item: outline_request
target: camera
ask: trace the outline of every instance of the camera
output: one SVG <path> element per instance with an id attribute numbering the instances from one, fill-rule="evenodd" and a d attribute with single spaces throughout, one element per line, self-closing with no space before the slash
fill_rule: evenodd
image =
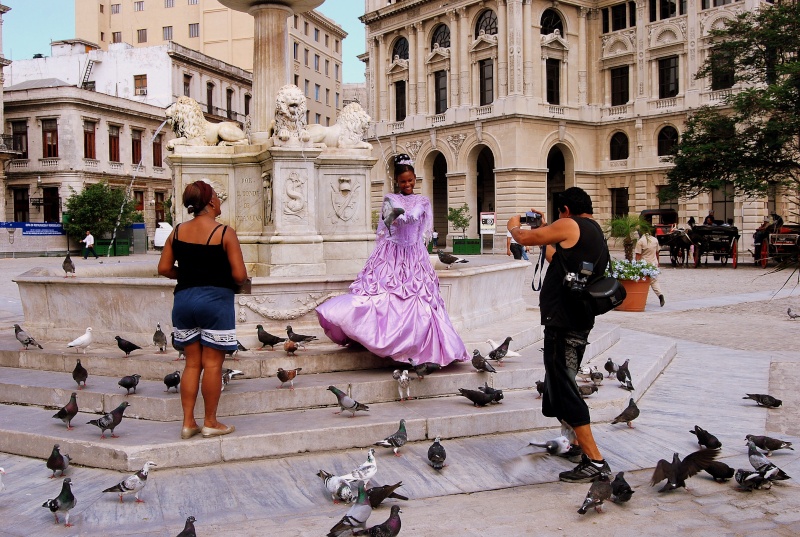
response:
<path id="1" fill-rule="evenodd" d="M 520 220 L 520 225 L 527 225 L 534 229 L 540 227 L 542 223 L 542 215 L 538 213 L 530 212 L 526 212 L 525 215 L 521 215 Z"/>
<path id="2" fill-rule="evenodd" d="M 579 293 L 585 289 L 589 279 L 593 275 L 594 265 L 590 262 L 582 262 L 578 273 L 572 272 L 565 274 L 563 281 L 564 286 L 572 292 Z"/>

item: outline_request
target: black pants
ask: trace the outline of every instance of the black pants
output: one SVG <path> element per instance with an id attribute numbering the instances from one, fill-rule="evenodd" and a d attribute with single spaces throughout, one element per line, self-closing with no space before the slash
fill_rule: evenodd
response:
<path id="1" fill-rule="evenodd" d="M 520 245 L 516 243 L 511 243 L 510 246 L 510 250 L 515 260 L 521 260 L 522 258 L 523 247 Z"/>
<path id="2" fill-rule="evenodd" d="M 545 370 L 545 391 L 543 395 L 542 410 L 543 415 L 556 418 L 564 421 L 574 428 L 580 426 L 590 424 L 590 417 L 588 407 L 580 395 L 575 378 L 582 361 L 588 341 L 589 330 L 575 330 L 545 326 L 544 331 L 544 344 L 543 355 Z"/>
<path id="3" fill-rule="evenodd" d="M 87 259 L 89 253 L 90 253 L 97 259 L 98 257 L 95 251 L 93 246 L 89 246 L 85 248 L 84 255 L 84 259 Z"/>

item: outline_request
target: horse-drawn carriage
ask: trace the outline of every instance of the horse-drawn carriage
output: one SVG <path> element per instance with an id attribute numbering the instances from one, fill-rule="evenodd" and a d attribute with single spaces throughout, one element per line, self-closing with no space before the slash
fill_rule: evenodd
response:
<path id="1" fill-rule="evenodd" d="M 740 236 L 737 227 L 733 226 L 703 225 L 695 225 L 688 233 L 689 237 L 694 245 L 694 267 L 699 267 L 704 256 L 706 264 L 708 264 L 708 256 L 713 256 L 714 260 L 719 260 L 724 266 L 731 258 L 733 269 L 738 266 L 738 240 Z"/>
<path id="2" fill-rule="evenodd" d="M 676 227 L 678 220 L 678 213 L 673 209 L 650 209 L 641 211 L 640 216 L 653 227 L 653 235 L 658 241 L 660 247 L 659 252 L 659 262 L 662 255 L 668 255 L 672 266 L 682 266 L 687 264 L 689 249 L 693 243 L 684 229 Z"/>
<path id="3" fill-rule="evenodd" d="M 779 222 L 761 241 L 759 254 L 757 261 L 762 267 L 766 267 L 771 259 L 780 262 L 793 260 L 797 262 L 800 255 L 800 225 L 796 224 L 783 224 Z"/>

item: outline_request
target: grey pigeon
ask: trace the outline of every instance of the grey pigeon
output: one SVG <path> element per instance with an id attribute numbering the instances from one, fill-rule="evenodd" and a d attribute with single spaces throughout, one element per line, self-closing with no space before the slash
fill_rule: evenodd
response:
<path id="1" fill-rule="evenodd" d="M 483 392 L 478 390 L 474 390 L 459 388 L 460 395 L 464 396 L 472 402 L 474 406 L 478 406 L 482 407 L 487 405 L 494 400 L 494 396 Z"/>
<path id="2" fill-rule="evenodd" d="M 409 361 L 417 376 L 418 380 L 423 380 L 425 376 L 430 375 L 433 371 L 437 371 L 441 369 L 441 365 L 433 362 L 420 363 L 415 366 L 410 358 Z"/>
<path id="3" fill-rule="evenodd" d="M 613 498 L 612 498 L 615 503 L 623 503 L 630 500 L 634 492 L 624 477 L 624 472 L 619 472 L 611 483 L 612 494 Z"/>
<path id="4" fill-rule="evenodd" d="M 750 471 L 742 469 L 737 469 L 734 476 L 735 481 L 739 484 L 738 489 L 742 491 L 749 491 L 762 489 L 767 490 L 772 487 L 772 481 L 768 479 L 760 473 L 755 471 Z"/>
<path id="5" fill-rule="evenodd" d="M 196 531 L 195 533 L 194 523 L 196 520 L 194 516 L 189 516 L 186 520 L 184 529 L 175 537 L 196 537 Z"/>
<path id="6" fill-rule="evenodd" d="M 441 444 L 441 439 L 438 435 L 434 440 L 433 444 L 428 448 L 428 461 L 435 470 L 441 470 L 445 466 L 446 454 L 446 450 Z"/>
<path id="7" fill-rule="evenodd" d="M 712 461 L 704 470 L 710 475 L 711 475 L 714 481 L 724 482 L 733 477 L 734 477 L 734 469 L 729 466 L 725 463 L 720 461 Z"/>
<path id="8" fill-rule="evenodd" d="M 285 370 L 281 368 L 278 368 L 277 375 L 278 378 L 281 382 L 279 389 L 283 387 L 286 382 L 290 382 L 290 389 L 294 390 L 293 386 L 293 382 L 297 375 L 303 368 L 297 368 L 289 370 Z"/>
<path id="9" fill-rule="evenodd" d="M 168 374 L 164 377 L 163 381 L 166 386 L 166 392 L 170 392 L 170 389 L 175 388 L 177 394 L 179 385 L 181 380 L 180 371 L 175 371 L 175 372 Z"/>
<path id="10" fill-rule="evenodd" d="M 377 462 L 375 458 L 375 452 L 374 448 L 370 448 L 367 453 L 367 460 L 357 468 L 347 474 L 340 476 L 343 479 L 349 482 L 359 481 L 363 481 L 365 486 L 367 485 L 377 472 Z"/>
<path id="11" fill-rule="evenodd" d="M 256 326 L 257 330 L 258 340 L 262 345 L 260 349 L 263 350 L 266 346 L 270 346 L 273 351 L 274 349 L 274 345 L 287 341 L 287 338 L 283 338 L 272 334 L 264 330 L 262 325 L 260 324 Z"/>
<path id="12" fill-rule="evenodd" d="M 82 335 L 70 342 L 67 346 L 71 348 L 75 348 L 77 353 L 79 349 L 83 349 L 83 353 L 85 354 L 88 347 L 93 341 L 92 328 L 88 327 L 83 335 Z"/>
<path id="13" fill-rule="evenodd" d="M 58 513 L 60 512 L 65 514 L 65 527 L 69 527 L 73 526 L 69 522 L 69 512 L 78 503 L 71 490 L 71 478 L 65 478 L 63 482 L 61 491 L 58 497 L 54 499 L 50 499 L 43 503 L 42 507 L 49 508 L 54 515 L 56 524 L 59 524 Z"/>
<path id="14" fill-rule="evenodd" d="M 127 358 L 133 350 L 140 350 L 141 347 L 131 342 L 124 339 L 119 336 L 115 336 L 115 340 L 116 340 L 119 348 L 124 352 Z"/>
<path id="15" fill-rule="evenodd" d="M 388 448 L 392 448 L 395 456 L 399 456 L 398 451 L 407 441 L 407 433 L 404 419 L 400 420 L 398 431 L 380 441 L 375 443 L 374 445 Z"/>
<path id="16" fill-rule="evenodd" d="M 578 386 L 578 390 L 581 396 L 585 398 L 590 396 L 598 391 L 598 387 L 595 385 L 582 385 Z"/>
<path id="17" fill-rule="evenodd" d="M 304 335 L 293 332 L 291 325 L 287 325 L 286 329 L 288 338 L 292 341 L 304 347 L 304 344 L 312 341 L 317 339 L 317 337 L 312 335 Z"/>
<path id="18" fill-rule="evenodd" d="M 55 471 L 60 471 L 60 476 L 63 477 L 65 470 L 69 467 L 70 461 L 69 455 L 61 453 L 59 444 L 55 444 L 49 457 L 46 462 L 46 467 L 53 472 L 50 478 L 56 478 Z"/>
<path id="19" fill-rule="evenodd" d="M 153 336 L 153 344 L 159 348 L 159 352 L 162 353 L 166 352 L 167 344 L 167 339 L 164 333 L 161 329 L 160 323 L 157 323 L 157 329 Z"/>
<path id="20" fill-rule="evenodd" d="M 399 494 L 394 491 L 402 485 L 402 481 L 392 485 L 373 486 L 367 490 L 368 501 L 373 509 L 377 508 L 382 502 L 388 498 L 403 500 L 407 501 L 408 497 Z"/>
<path id="21" fill-rule="evenodd" d="M 438 250 L 437 254 L 440 261 L 447 266 L 448 270 L 452 264 L 461 263 L 468 263 L 469 261 L 444 252 L 443 250 Z"/>
<path id="22" fill-rule="evenodd" d="M 618 371 L 619 367 L 616 363 L 613 362 L 612 358 L 609 357 L 604 365 L 604 369 L 608 372 L 608 377 L 609 379 L 612 375 L 616 375 L 617 371 Z"/>
<path id="23" fill-rule="evenodd" d="M 473 350 L 472 365 L 477 371 L 482 372 L 496 373 L 496 371 L 492 365 L 483 357 L 478 349 Z"/>
<path id="24" fill-rule="evenodd" d="M 105 439 L 105 430 L 111 430 L 111 438 L 118 438 L 118 436 L 114 435 L 114 430 L 116 426 L 118 426 L 121 421 L 125 410 L 129 405 L 128 401 L 123 401 L 118 407 L 96 420 L 91 420 L 86 424 L 91 424 L 96 426 L 101 429 L 101 439 Z"/>
<path id="25" fill-rule="evenodd" d="M 404 209 L 400 207 L 394 207 L 389 199 L 385 199 L 382 206 L 381 217 L 387 229 L 389 236 L 392 236 L 391 227 L 392 223 L 401 215 L 405 213 Z"/>
<path id="26" fill-rule="evenodd" d="M 238 356 L 237 356 L 240 351 L 249 351 L 238 339 L 236 341 L 237 345 L 236 349 L 232 350 L 225 351 L 225 355 L 233 357 L 234 360 L 237 361 L 239 360 Z"/>
<path id="27" fill-rule="evenodd" d="M 369 529 L 355 531 L 352 535 L 366 535 L 372 537 L 395 537 L 399 534 L 401 527 L 401 520 L 398 514 L 402 512 L 398 505 L 393 505 L 391 508 L 391 513 L 389 518 L 384 522 L 378 525 L 370 527 Z"/>
<path id="28" fill-rule="evenodd" d="M 697 437 L 698 443 L 701 446 L 711 449 L 718 449 L 722 447 L 722 443 L 718 439 L 717 437 L 697 425 L 695 425 L 693 430 L 688 431 L 693 434 Z"/>
<path id="29" fill-rule="evenodd" d="M 120 503 L 123 503 L 123 496 L 133 494 L 135 498 L 135 503 L 144 503 L 144 500 L 139 499 L 139 494 L 146 484 L 149 471 L 151 467 L 157 466 L 155 462 L 149 461 L 144 464 L 143 468 L 114 486 L 107 489 L 103 490 L 104 493 L 109 492 L 118 494 Z"/>
<path id="30" fill-rule="evenodd" d="M 776 398 L 767 394 L 748 394 L 742 399 L 751 399 L 757 402 L 758 406 L 764 406 L 768 408 L 776 408 L 782 406 L 782 400 Z"/>
<path id="31" fill-rule="evenodd" d="M 181 357 L 185 358 L 185 346 L 180 343 L 175 341 L 175 336 L 174 331 L 171 335 L 171 343 L 173 347 L 179 354 L 175 361 L 180 361 Z"/>
<path id="32" fill-rule="evenodd" d="M 789 478 L 791 477 L 766 458 L 766 456 L 758 450 L 756 446 L 752 440 L 747 440 L 748 450 L 748 457 L 749 461 L 755 470 L 771 481 L 791 479 Z"/>
<path id="33" fill-rule="evenodd" d="M 330 495 L 334 503 L 344 502 L 345 503 L 350 503 L 354 498 L 353 490 L 348 482 L 340 476 L 336 476 L 321 469 L 316 475 L 322 479 L 327 491 Z"/>
<path id="34" fill-rule="evenodd" d="M 43 349 L 43 347 L 32 337 L 23 330 L 18 324 L 14 324 L 16 339 L 25 347 L 26 351 L 30 345 Z"/>
<path id="35" fill-rule="evenodd" d="M 685 480 L 707 467 L 720 453 L 718 450 L 702 449 L 692 453 L 681 460 L 678 453 L 674 453 L 672 463 L 663 459 L 659 460 L 655 468 L 650 484 L 652 486 L 666 479 L 666 484 L 657 492 L 665 492 L 674 490 L 680 487 L 686 488 Z"/>
<path id="36" fill-rule="evenodd" d="M 357 497 L 356 501 L 338 523 L 333 526 L 326 537 L 339 537 L 357 529 L 365 529 L 367 520 L 371 514 L 372 508 L 369 502 L 363 480 L 356 483 L 357 489 Z"/>
<path id="37" fill-rule="evenodd" d="M 62 264 L 62 268 L 65 273 L 65 278 L 67 278 L 71 273 L 74 277 L 76 273 L 75 265 L 71 258 L 70 253 L 68 252 Z"/>
<path id="38" fill-rule="evenodd" d="M 750 440 L 760 449 L 767 451 L 766 455 L 767 457 L 771 456 L 772 452 L 777 450 L 784 449 L 794 450 L 792 446 L 792 442 L 785 441 L 778 439 L 766 436 L 746 435 L 746 440 Z"/>
<path id="39" fill-rule="evenodd" d="M 607 474 L 601 473 L 598 479 L 592 483 L 584 501 L 578 512 L 580 514 L 585 514 L 588 508 L 593 507 L 598 513 L 602 512 L 602 506 L 605 500 L 610 499 L 612 494 L 612 487 Z"/>
<path id="40" fill-rule="evenodd" d="M 71 421 L 77 414 L 79 410 L 76 399 L 76 393 L 72 392 L 69 402 L 54 415 L 51 417 L 61 419 L 67 426 L 67 430 L 71 430 L 73 428 L 71 425 Z"/>
<path id="41" fill-rule="evenodd" d="M 483 386 L 479 386 L 477 389 L 489 395 L 492 395 L 493 397 L 492 403 L 497 403 L 499 404 L 504 397 L 502 390 L 493 388 L 494 387 L 489 387 L 486 381 Z"/>
<path id="42" fill-rule="evenodd" d="M 793 313 L 791 309 L 791 307 L 790 307 L 788 308 L 787 309 L 787 314 L 791 320 L 796 320 L 794 319 L 800 318 L 800 314 Z"/>
<path id="43" fill-rule="evenodd" d="M 79 390 L 82 390 L 86 385 L 86 381 L 88 377 L 88 372 L 82 365 L 80 359 L 77 359 L 76 365 L 72 373 L 73 378 L 79 386 Z M 83 385 L 80 384 L 83 383 Z"/>
<path id="44" fill-rule="evenodd" d="M 538 380 L 536 381 L 535 382 L 536 388 L 537 394 L 538 392 L 537 398 L 541 398 L 544 394 L 546 385 L 544 381 L 540 381 Z"/>
<path id="45" fill-rule="evenodd" d="M 568 452 L 570 448 L 570 442 L 568 438 L 563 435 L 551 440 L 542 443 L 531 441 L 529 445 L 537 447 L 545 448 L 548 454 L 553 455 L 560 455 Z"/>
<path id="46" fill-rule="evenodd" d="M 351 412 L 351 418 L 354 417 L 357 411 L 369 411 L 369 407 L 356 401 L 334 386 L 329 386 L 327 389 L 336 395 L 338 404 L 340 408 L 340 411 L 334 413 L 338 414 L 343 411 L 347 411 Z"/>
<path id="47" fill-rule="evenodd" d="M 221 391 L 224 391 L 225 387 L 238 375 L 242 375 L 244 371 L 227 368 L 222 371 L 222 378 Z"/>
<path id="48" fill-rule="evenodd" d="M 510 336 L 505 338 L 504 342 L 496 348 L 489 352 L 488 357 L 489 359 L 497 361 L 498 365 L 502 365 L 502 361 L 508 353 L 509 345 L 512 340 Z"/>
<path id="49" fill-rule="evenodd" d="M 640 414 L 640 411 L 633 398 L 630 398 L 628 406 L 616 417 L 614 419 L 610 424 L 622 423 L 626 423 L 629 428 L 634 428 L 631 422 L 637 418 Z"/>
<path id="50" fill-rule="evenodd" d="M 621 383 L 622 387 L 632 392 L 634 389 L 630 372 L 628 367 L 629 361 L 627 358 L 624 363 L 618 367 L 617 376 L 618 381 Z"/>
<path id="51" fill-rule="evenodd" d="M 595 368 L 590 374 L 590 379 L 593 384 L 597 386 L 601 385 L 604 379 L 604 376 L 602 372 L 600 372 Z"/>
<path id="52" fill-rule="evenodd" d="M 410 400 L 410 381 L 407 370 L 400 370 L 398 369 L 393 371 L 393 378 L 397 381 L 398 385 L 398 390 L 399 398 L 401 402 L 406 399 Z"/>
<path id="53" fill-rule="evenodd" d="M 123 378 L 118 381 L 118 385 L 126 389 L 126 395 L 130 394 L 130 390 L 133 389 L 134 395 L 136 392 L 136 388 L 142 375 L 136 374 L 123 377 Z"/>

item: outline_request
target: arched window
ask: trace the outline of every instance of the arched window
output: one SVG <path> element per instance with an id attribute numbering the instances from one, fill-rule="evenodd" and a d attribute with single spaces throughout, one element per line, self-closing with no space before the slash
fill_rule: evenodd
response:
<path id="1" fill-rule="evenodd" d="M 629 157 L 628 138 L 623 132 L 617 132 L 612 137 L 610 143 L 610 160 L 625 160 Z"/>
<path id="2" fill-rule="evenodd" d="M 666 156 L 674 154 L 676 145 L 677 145 L 679 137 L 678 132 L 673 126 L 666 126 L 660 130 L 658 134 L 657 144 L 658 156 Z"/>
<path id="3" fill-rule="evenodd" d="M 563 22 L 558 12 L 552 9 L 546 9 L 542 15 L 541 22 L 541 35 L 547 35 L 552 34 L 556 30 L 558 30 L 562 36 L 564 35 Z"/>
<path id="4" fill-rule="evenodd" d="M 210 115 L 213 113 L 214 105 L 213 106 L 214 88 L 214 84 L 208 81 L 207 86 L 207 96 L 206 94 L 207 102 L 207 111 Z"/>
<path id="5" fill-rule="evenodd" d="M 494 11 L 490 10 L 484 10 L 478 18 L 475 29 L 475 38 L 477 39 L 480 35 L 482 30 L 487 35 L 494 35 L 498 33 L 498 28 L 497 17 Z"/>
<path id="6" fill-rule="evenodd" d="M 433 32 L 431 42 L 431 48 L 433 49 L 435 44 L 440 48 L 450 48 L 450 32 L 449 27 L 443 24 L 438 25 Z"/>
<path id="7" fill-rule="evenodd" d="M 391 59 L 394 60 L 395 57 L 399 57 L 400 59 L 407 60 L 409 59 L 409 45 L 407 39 L 403 37 L 401 37 L 395 41 L 392 51 L 392 55 Z"/>

